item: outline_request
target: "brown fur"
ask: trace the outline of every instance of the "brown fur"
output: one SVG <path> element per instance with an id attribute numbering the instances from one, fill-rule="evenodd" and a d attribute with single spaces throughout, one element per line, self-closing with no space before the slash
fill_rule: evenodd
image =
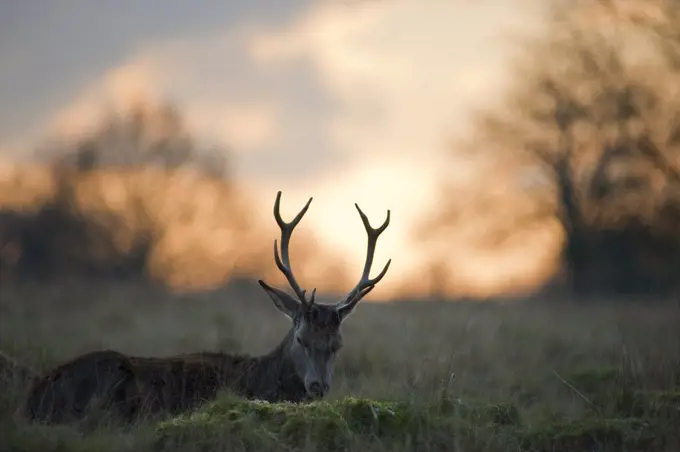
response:
<path id="1" fill-rule="evenodd" d="M 48 423 L 61 423 L 77 421 L 83 419 L 89 410 L 94 409 L 94 405 L 106 411 L 112 409 L 127 418 L 131 416 L 129 401 L 134 399 L 136 388 L 128 357 L 121 353 L 109 350 L 104 350 L 83 354 L 65 363 L 35 379 L 29 391 L 24 407 L 24 412 L 29 420 Z"/>
<path id="2" fill-rule="evenodd" d="M 141 398 L 140 408 L 146 413 L 151 414 L 166 412 L 174 414 L 194 408 L 200 404 L 214 399 L 220 389 L 226 388 L 243 397 L 271 401 L 301 401 L 307 399 L 307 393 L 301 380 L 295 373 L 291 363 L 287 363 L 282 349 L 283 344 L 262 357 L 236 356 L 213 352 L 192 353 L 163 358 L 130 357 Z M 289 340 L 288 335 L 284 342 Z"/>
<path id="3" fill-rule="evenodd" d="M 290 333 L 280 345 L 268 354 L 260 357 L 235 356 L 214 352 L 191 353 L 159 358 L 129 356 L 115 351 L 107 350 L 87 353 L 61 365 L 36 380 L 29 392 L 24 411 L 29 420 L 50 423 L 63 423 L 81 420 L 95 407 L 110 412 L 120 419 L 129 422 L 143 416 L 167 413 L 175 414 L 194 408 L 200 404 L 214 399 L 220 389 L 225 388 L 245 397 L 274 401 L 300 401 L 308 398 L 303 383 L 295 373 L 291 363 L 286 362 L 283 346 L 292 339 Z"/>

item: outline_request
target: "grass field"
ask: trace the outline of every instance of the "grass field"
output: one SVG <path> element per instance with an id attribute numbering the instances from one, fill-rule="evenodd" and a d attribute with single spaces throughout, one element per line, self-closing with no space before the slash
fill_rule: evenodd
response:
<path id="1" fill-rule="evenodd" d="M 680 309 L 676 303 L 558 302 L 542 302 L 425 302 L 363 303 L 344 327 L 346 344 L 340 353 L 330 398 L 308 405 L 267 404 L 242 400 L 226 394 L 197 412 L 159 423 L 151 421 L 125 429 L 87 422 L 77 427 L 28 426 L 13 417 L 24 387 L 9 374 L 4 377 L 0 403 L 1 451 L 176 451 L 305 450 L 616 451 L 680 451 Z M 163 355 L 185 351 L 216 350 L 262 353 L 276 345 L 290 325 L 258 287 L 240 283 L 212 293 L 178 295 L 142 284 L 97 284 L 74 281 L 51 285 L 15 285 L 3 282 L 0 288 L 0 351 L 39 371 L 84 351 L 105 347 L 140 355 Z"/>

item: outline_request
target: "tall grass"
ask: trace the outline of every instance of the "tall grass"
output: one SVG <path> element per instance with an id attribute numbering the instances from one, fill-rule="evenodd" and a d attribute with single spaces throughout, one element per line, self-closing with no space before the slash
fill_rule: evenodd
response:
<path id="1" fill-rule="evenodd" d="M 676 450 L 680 445 L 680 435 L 672 425 L 680 425 L 680 310 L 677 305 L 647 302 L 633 304 L 607 300 L 579 304 L 553 300 L 537 302 L 427 302 L 363 303 L 344 326 L 345 346 L 340 353 L 330 398 L 322 403 L 301 407 L 250 403 L 227 396 L 200 412 L 158 425 L 149 422 L 122 431 L 117 427 L 38 427 L 26 425 L 12 417 L 21 396 L 21 388 L 3 391 L 0 420 L 7 434 L 5 446 L 15 450 L 185 450 Z M 164 355 L 186 351 L 217 350 L 262 354 L 277 344 L 290 325 L 274 308 L 259 287 L 239 283 L 211 293 L 177 294 L 143 284 L 90 284 L 80 281 L 63 281 L 57 285 L 3 285 L 0 289 L 0 351 L 37 371 L 90 349 L 111 348 L 137 355 Z M 384 421 L 380 409 L 391 411 L 403 424 Z"/>

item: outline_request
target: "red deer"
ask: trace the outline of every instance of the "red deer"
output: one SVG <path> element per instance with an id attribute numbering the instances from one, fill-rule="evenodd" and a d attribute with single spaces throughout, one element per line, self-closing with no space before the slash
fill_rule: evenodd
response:
<path id="1" fill-rule="evenodd" d="M 335 358 L 343 343 L 341 325 L 359 303 L 387 273 L 391 259 L 374 279 L 369 277 L 378 238 L 390 223 L 390 211 L 381 227 L 374 229 L 361 209 L 355 204 L 368 236 L 367 254 L 362 276 L 356 286 L 337 303 L 329 305 L 315 303 L 316 288 L 307 298 L 307 291 L 301 288 L 294 277 L 289 258 L 289 244 L 293 231 L 311 205 L 312 197 L 291 222 L 285 222 L 280 215 L 281 192 L 278 191 L 274 206 L 274 217 L 281 231 L 280 256 L 276 239 L 274 243 L 275 262 L 294 292 L 293 296 L 260 280 L 259 283 L 279 310 L 290 319 L 293 325 L 279 345 L 265 355 L 256 357 L 215 352 L 201 352 L 165 357 L 135 357 L 112 351 L 98 351 L 83 355 L 55 369 L 35 381 L 24 409 L 30 420 L 45 422 L 64 422 L 83 418 L 94 399 L 98 406 L 130 421 L 143 414 L 174 414 L 189 410 L 216 397 L 219 390 L 226 389 L 247 398 L 274 401 L 300 402 L 324 397 L 330 390 Z"/>

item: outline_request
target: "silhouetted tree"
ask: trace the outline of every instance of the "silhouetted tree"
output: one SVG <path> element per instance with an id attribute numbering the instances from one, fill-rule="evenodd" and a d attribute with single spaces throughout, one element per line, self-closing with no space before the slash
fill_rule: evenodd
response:
<path id="1" fill-rule="evenodd" d="M 109 112 L 93 131 L 74 140 L 57 144 L 53 141 L 37 151 L 38 157 L 52 165 L 55 188 L 54 196 L 33 213 L 17 212 L 3 212 L 2 239 L 8 258 L 2 261 L 6 266 L 12 263 L 15 275 L 31 278 L 59 277 L 65 274 L 112 278 L 148 277 L 148 262 L 154 246 L 163 236 L 168 225 L 154 219 L 149 209 L 149 188 L 142 190 L 140 185 L 147 182 L 139 175 L 144 168 L 154 168 L 170 176 L 173 171 L 192 169 L 198 172 L 202 177 L 224 179 L 228 177 L 226 153 L 218 149 L 200 149 L 187 131 L 180 116 L 174 107 L 167 105 L 156 106 L 140 103 L 123 112 Z M 123 186 L 126 206 L 121 212 L 106 206 L 103 195 L 100 208 L 84 212 L 77 198 L 77 186 L 90 174 L 94 176 L 97 171 L 110 174 L 118 171 L 118 176 L 110 179 Z M 125 230 L 131 238 L 125 247 L 115 236 Z M 235 213 L 235 218 L 248 217 L 244 212 Z M 163 192 L 155 195 L 163 198 Z"/>
<path id="2" fill-rule="evenodd" d="M 518 190 L 517 186 L 507 185 L 513 194 L 483 194 L 467 206 L 454 201 L 424 227 L 436 232 L 435 226 L 482 218 L 495 224 L 483 239 L 490 248 L 525 230 L 557 220 L 564 234 L 561 281 L 572 293 L 606 292 L 625 293 L 674 292 L 680 287 L 680 2 L 648 0 L 555 2 L 546 35 L 524 41 L 524 53 L 516 67 L 516 77 L 501 104 L 475 113 L 474 138 L 463 145 L 480 157 L 495 159 L 494 178 L 528 168 L 541 177 L 537 188 Z M 508 213 L 508 200 L 512 198 L 513 212 Z"/>

